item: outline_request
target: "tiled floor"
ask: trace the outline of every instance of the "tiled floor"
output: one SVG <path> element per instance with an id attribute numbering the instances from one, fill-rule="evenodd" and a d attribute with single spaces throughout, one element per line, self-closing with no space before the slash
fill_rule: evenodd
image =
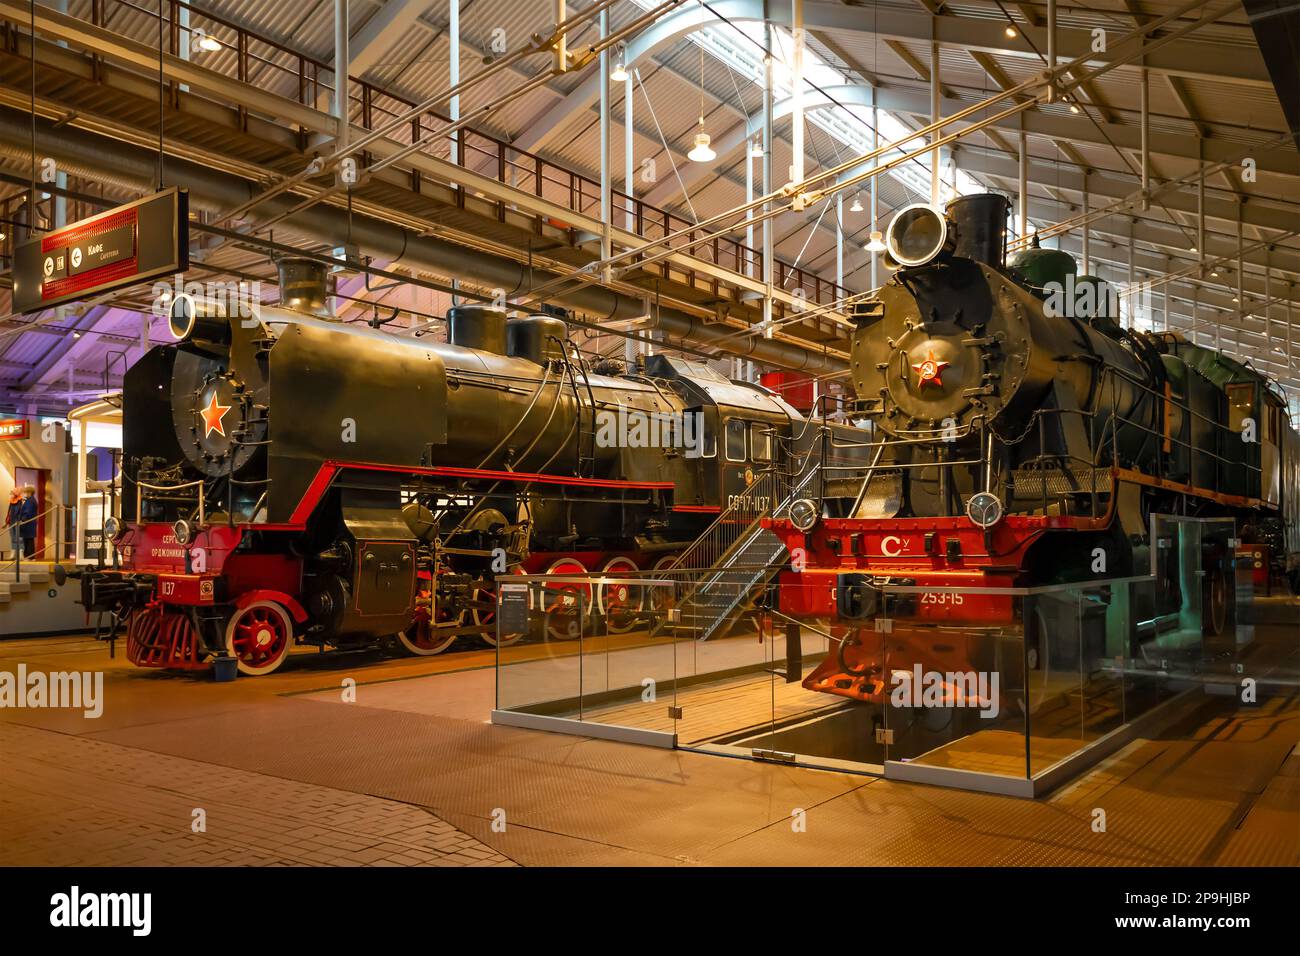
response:
<path id="1" fill-rule="evenodd" d="M 1275 692 L 1255 708 L 1206 694 L 1157 739 L 1135 741 L 1075 782 L 1036 802 L 851 775 L 493 726 L 485 722 L 495 694 L 490 654 L 479 651 L 418 661 L 303 655 L 281 674 L 229 683 L 136 670 L 91 641 L 67 640 L 0 642 L 0 668 L 103 669 L 106 707 L 97 721 L 72 711 L 0 709 L 0 864 L 148 863 L 471 865 L 1033 865 L 1299 864 L 1300 787 L 1296 787 L 1300 717 L 1295 688 Z M 341 686 L 348 677 L 358 681 L 356 702 L 344 703 Z M 190 828 L 195 808 L 206 810 L 206 833 Z M 1105 811 L 1105 829 L 1095 827 L 1097 810 Z"/>
<path id="2" fill-rule="evenodd" d="M 0 788 L 0 865 L 244 865 L 509 866 L 511 861 L 422 808 L 352 792 L 179 758 L 57 732 L 0 722 L 0 742 L 5 782 Z"/>

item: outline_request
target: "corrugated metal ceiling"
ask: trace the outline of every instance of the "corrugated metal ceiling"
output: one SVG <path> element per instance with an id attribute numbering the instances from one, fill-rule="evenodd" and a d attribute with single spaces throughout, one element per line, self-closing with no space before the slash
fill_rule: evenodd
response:
<path id="1" fill-rule="evenodd" d="M 638 66 L 641 78 L 635 93 L 635 156 L 656 158 L 660 178 L 674 175 L 659 135 L 666 140 L 671 159 L 684 168 L 699 114 L 700 48 L 682 38 Z M 427 4 L 417 21 L 368 69 L 367 77 L 414 101 L 428 96 L 447 85 L 446 4 Z M 333 0 L 206 0 L 196 6 L 327 62 L 332 58 Z M 1178 80 L 1189 104 L 1214 135 L 1245 143 L 1268 141 L 1285 124 L 1275 96 L 1269 89 L 1187 76 Z M 474 73 L 494 41 L 503 37 L 512 50 L 534 33 L 548 33 L 554 21 L 551 4 L 513 0 L 462 0 L 462 76 Z M 882 0 L 878 4 L 850 3 L 863 9 L 864 30 L 824 30 L 809 41 L 826 61 L 840 65 L 840 56 L 899 89 L 925 94 L 926 85 L 883 39 L 868 33 L 871 10 L 917 12 L 915 0 Z M 705 128 L 716 140 L 762 108 L 759 89 L 710 56 L 704 57 Z M 509 141 L 528 130 L 562 97 L 584 82 L 587 71 L 574 71 L 474 122 L 482 131 Z M 689 206 L 675 187 L 656 191 L 676 215 L 709 216 L 743 200 L 743 166 L 734 154 L 691 189 Z M 593 177 L 598 174 L 597 113 L 589 108 L 574 111 L 560 122 L 541 152 L 552 160 Z M 966 50 L 944 47 L 940 57 L 940 79 L 962 101 L 975 102 L 998 87 Z M 1094 0 L 1087 8 L 1061 3 L 1059 14 L 1061 26 L 1088 29 L 1100 25 L 1114 38 L 1135 24 L 1129 0 Z M 1125 66 L 1096 81 L 1095 90 L 1114 124 L 1135 125 L 1138 105 L 1138 70 Z M 1192 136 L 1198 132 L 1171 84 L 1154 75 L 1150 84 L 1153 132 Z M 541 54 L 465 95 L 462 112 L 505 94 L 547 65 Z M 1240 49 L 1245 57 L 1259 57 L 1241 10 L 1198 32 L 1199 40 Z M 111 27 L 150 44 L 156 34 L 156 20 L 148 12 L 110 1 Z M 253 72 L 253 81 L 288 95 L 297 95 L 297 64 L 281 53 Z M 995 63 L 1016 83 L 1041 69 L 1041 62 L 1021 49 L 995 56 Z M 1107 146 L 1074 143 L 1076 153 L 1097 170 L 1127 170 L 1130 166 Z M 999 21 L 1007 19 L 998 5 L 968 0 L 945 5 L 949 15 Z M 833 273 L 833 238 L 823 229 L 810 240 L 803 259 Z M 612 150 L 616 184 L 623 178 L 622 96 L 612 96 Z M 816 129 L 809 134 L 809 171 L 841 157 L 828 136 Z M 895 179 L 884 177 L 879 184 L 882 213 L 918 198 Z M 1073 172 L 1055 143 L 1035 136 L 1029 140 L 1031 156 Z M 355 37 L 382 8 L 383 0 L 352 0 L 350 17 Z M 1266 195 L 1293 200 L 1294 179 L 1262 175 L 1256 187 Z M 808 230 L 795 231 L 793 220 L 778 227 L 777 235 L 791 235 L 778 251 L 789 259 L 802 248 Z M 642 15 L 643 9 L 630 1 L 615 4 L 609 17 L 615 29 Z M 1193 168 L 1192 161 L 1163 157 L 1152 162 L 1161 175 L 1178 176 Z M 234 73 L 233 51 L 202 54 L 204 65 Z M 1177 0 L 1140 0 L 1140 12 L 1155 17 L 1178 7 Z M 781 123 L 772 164 L 783 171 L 791 160 Z M 1016 23 L 1024 23 L 1026 8 L 1043 15 L 1043 3 L 1006 5 Z M 928 44 L 908 40 L 904 46 L 924 64 L 929 58 Z M 69 13 L 89 18 L 92 0 L 70 0 Z M 211 257 L 213 262 L 234 266 L 242 254 L 222 249 Z M 569 39 L 571 48 L 596 38 L 595 26 Z M 981 134 L 965 145 L 967 151 L 996 148 Z M 24 340 L 21 351 L 11 344 L 8 361 L 39 347 Z M 1066 105 L 1040 106 L 1044 112 L 1069 115 Z M 846 271 L 852 271 L 854 255 L 846 255 Z M 571 12 L 588 5 L 570 0 Z M 638 182 L 639 195 L 652 187 Z"/>

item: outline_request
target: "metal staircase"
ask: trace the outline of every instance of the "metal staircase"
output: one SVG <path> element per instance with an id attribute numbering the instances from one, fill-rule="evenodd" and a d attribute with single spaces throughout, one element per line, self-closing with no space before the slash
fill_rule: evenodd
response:
<path id="1" fill-rule="evenodd" d="M 813 466 L 793 487 L 773 472 L 765 473 L 752 483 L 666 571 L 657 573 L 678 581 L 680 618 L 673 626 L 679 633 L 691 633 L 699 640 L 706 640 L 723 632 L 745 608 L 756 589 L 770 581 L 788 556 L 784 543 L 761 524 L 764 519 L 784 513 L 804 491 L 819 470 Z"/>

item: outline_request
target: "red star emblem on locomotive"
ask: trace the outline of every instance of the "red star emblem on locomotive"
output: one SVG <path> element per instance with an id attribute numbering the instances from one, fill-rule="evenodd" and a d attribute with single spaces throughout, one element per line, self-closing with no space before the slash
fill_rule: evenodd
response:
<path id="1" fill-rule="evenodd" d="M 230 410 L 231 406 L 219 405 L 215 389 L 206 408 L 200 409 L 200 414 L 203 420 L 205 428 L 205 438 L 215 431 L 222 437 L 226 437 L 222 421 L 224 414 Z"/>
<path id="2" fill-rule="evenodd" d="M 937 386 L 943 386 L 940 376 L 942 372 L 950 363 L 936 359 L 932 350 L 927 353 L 927 357 L 924 361 L 911 365 L 912 369 L 918 373 L 919 378 L 918 385 L 923 386 L 930 382 Z"/>

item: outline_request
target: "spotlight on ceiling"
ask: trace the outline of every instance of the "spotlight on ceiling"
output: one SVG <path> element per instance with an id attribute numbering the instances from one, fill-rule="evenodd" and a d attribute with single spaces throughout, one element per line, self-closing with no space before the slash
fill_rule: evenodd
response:
<path id="1" fill-rule="evenodd" d="M 855 194 L 853 201 L 849 209 L 849 212 L 857 213 L 864 211 L 859 196 Z"/>
<path id="2" fill-rule="evenodd" d="M 756 139 L 749 142 L 748 152 L 749 158 L 761 158 L 764 154 L 763 145 Z"/>
<path id="3" fill-rule="evenodd" d="M 197 40 L 197 45 L 200 50 L 208 52 L 216 52 L 221 50 L 222 46 L 221 42 L 211 35 L 205 34 Z"/>
<path id="4" fill-rule="evenodd" d="M 1012 26 L 1008 26 L 1005 30 L 1005 35 L 1009 38 L 1014 38 L 1017 34 L 1016 29 Z"/>
<path id="5" fill-rule="evenodd" d="M 881 231 L 877 230 L 870 231 L 869 241 L 864 248 L 868 251 L 874 253 L 878 253 L 886 251 L 886 247 L 883 241 L 883 235 Z"/>
<path id="6" fill-rule="evenodd" d="M 716 152 L 711 148 L 709 134 L 703 132 L 695 134 L 693 147 L 688 154 L 688 158 L 695 162 L 709 162 L 716 159 Z"/>
<path id="7" fill-rule="evenodd" d="M 628 73 L 626 67 L 626 44 L 619 44 L 613 66 L 610 73 L 610 77 L 611 81 L 618 83 L 626 81 L 628 77 Z"/>

